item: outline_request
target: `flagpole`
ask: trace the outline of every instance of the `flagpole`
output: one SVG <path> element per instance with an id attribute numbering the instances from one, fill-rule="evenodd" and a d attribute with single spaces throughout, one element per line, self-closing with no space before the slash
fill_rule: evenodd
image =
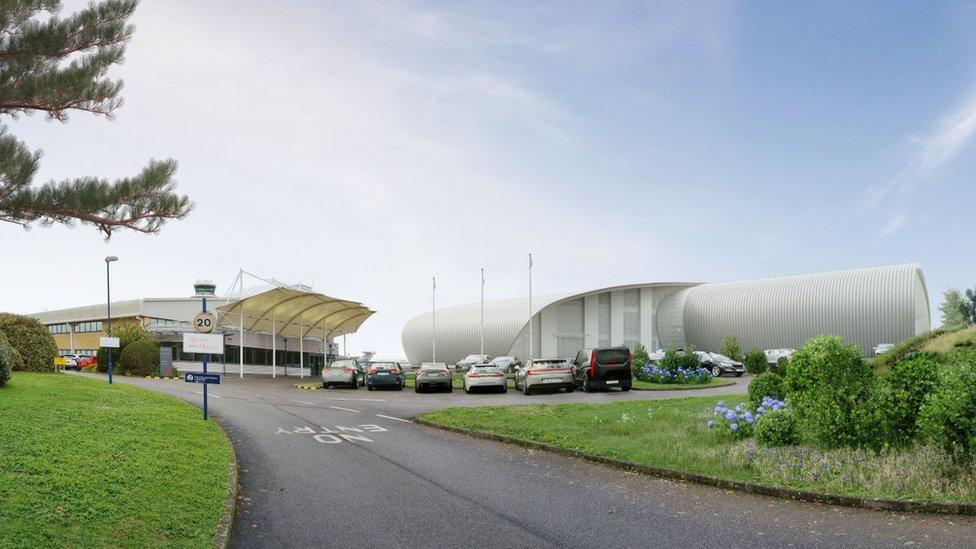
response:
<path id="1" fill-rule="evenodd" d="M 480 354 L 484 356 L 484 281 L 485 283 L 484 274 L 484 268 L 481 268 L 481 318 L 480 341 Z"/>
<path id="2" fill-rule="evenodd" d="M 529 314 L 530 318 L 529 327 L 529 341 L 528 358 L 532 359 L 533 339 L 533 320 L 532 297 L 532 269 L 533 265 L 532 254 L 529 252 L 529 267 L 528 271 L 529 285 Z"/>
<path id="3" fill-rule="evenodd" d="M 432 362 L 436 362 L 436 277 L 432 277 L 433 286 L 432 287 L 432 339 L 431 343 L 432 347 Z"/>

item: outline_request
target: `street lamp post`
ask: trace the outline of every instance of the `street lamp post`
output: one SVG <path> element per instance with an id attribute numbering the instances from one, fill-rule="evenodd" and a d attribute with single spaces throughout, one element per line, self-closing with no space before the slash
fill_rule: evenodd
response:
<path id="1" fill-rule="evenodd" d="M 104 260 L 106 264 L 106 279 L 107 301 L 107 329 L 108 337 L 112 337 L 111 316 L 110 278 L 110 263 L 118 260 L 118 257 L 114 256 L 107 256 Z M 112 347 L 109 347 L 107 351 L 108 361 L 108 380 L 111 385 L 113 382 L 113 378 Z"/>

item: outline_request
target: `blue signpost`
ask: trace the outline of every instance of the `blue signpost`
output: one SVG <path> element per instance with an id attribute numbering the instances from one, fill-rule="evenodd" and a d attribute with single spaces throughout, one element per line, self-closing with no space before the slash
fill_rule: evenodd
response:
<path id="1" fill-rule="evenodd" d="M 208 410 L 208 384 L 220 384 L 220 375 L 208 373 L 209 353 L 204 353 L 202 362 L 203 364 L 203 374 L 187 373 L 184 378 L 185 382 L 192 383 L 199 383 L 203 384 L 203 417 L 206 421 L 209 417 Z M 207 313 L 207 302 L 206 297 L 202 297 L 202 313 Z M 206 331 L 209 332 L 213 323 L 207 320 L 206 327 Z"/>

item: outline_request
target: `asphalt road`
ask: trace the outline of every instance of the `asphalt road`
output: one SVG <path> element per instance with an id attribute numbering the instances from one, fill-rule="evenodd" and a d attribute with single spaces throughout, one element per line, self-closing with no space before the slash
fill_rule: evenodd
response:
<path id="1" fill-rule="evenodd" d="M 242 489 L 232 541 L 235 547 L 702 547 L 788 546 L 811 547 L 976 546 L 976 518 L 888 513 L 790 501 L 629 474 L 568 458 L 450 433 L 409 422 L 413 415 L 438 406 L 663 398 L 744 391 L 745 384 L 705 391 L 555 394 L 526 397 L 512 390 L 506 395 L 416 394 L 412 391 L 321 390 L 307 391 L 294 388 L 297 379 L 227 379 L 210 389 L 210 410 L 230 432 L 240 462 Z M 201 405 L 200 386 L 176 381 L 115 378 L 121 382 L 153 388 Z"/>

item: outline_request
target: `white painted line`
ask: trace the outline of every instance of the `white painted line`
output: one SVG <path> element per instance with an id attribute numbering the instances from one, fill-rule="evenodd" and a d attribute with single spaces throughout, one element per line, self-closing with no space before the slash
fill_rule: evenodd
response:
<path id="1" fill-rule="evenodd" d="M 393 420 L 410 423 L 413 423 L 413 421 L 409 420 L 381 414 L 376 414 L 377 417 L 380 417 Z"/>
<path id="2" fill-rule="evenodd" d="M 314 402 L 304 401 L 296 401 L 299 403 L 307 405 L 312 405 L 316 404 Z"/>
<path id="3" fill-rule="evenodd" d="M 335 406 L 329 406 L 329 408 L 346 411 L 359 413 L 361 411 L 352 409 Z"/>
<path id="4" fill-rule="evenodd" d="M 213 393 L 208 391 L 208 397 L 219 398 L 217 399 L 224 398 L 221 396 Z M 202 390 L 200 391 L 195 391 L 195 393 L 202 396 L 203 394 Z"/>
<path id="5" fill-rule="evenodd" d="M 347 401 L 370 402 L 386 402 L 386 399 L 355 398 L 330 397 L 325 397 L 326 400 L 341 401 Z"/>

